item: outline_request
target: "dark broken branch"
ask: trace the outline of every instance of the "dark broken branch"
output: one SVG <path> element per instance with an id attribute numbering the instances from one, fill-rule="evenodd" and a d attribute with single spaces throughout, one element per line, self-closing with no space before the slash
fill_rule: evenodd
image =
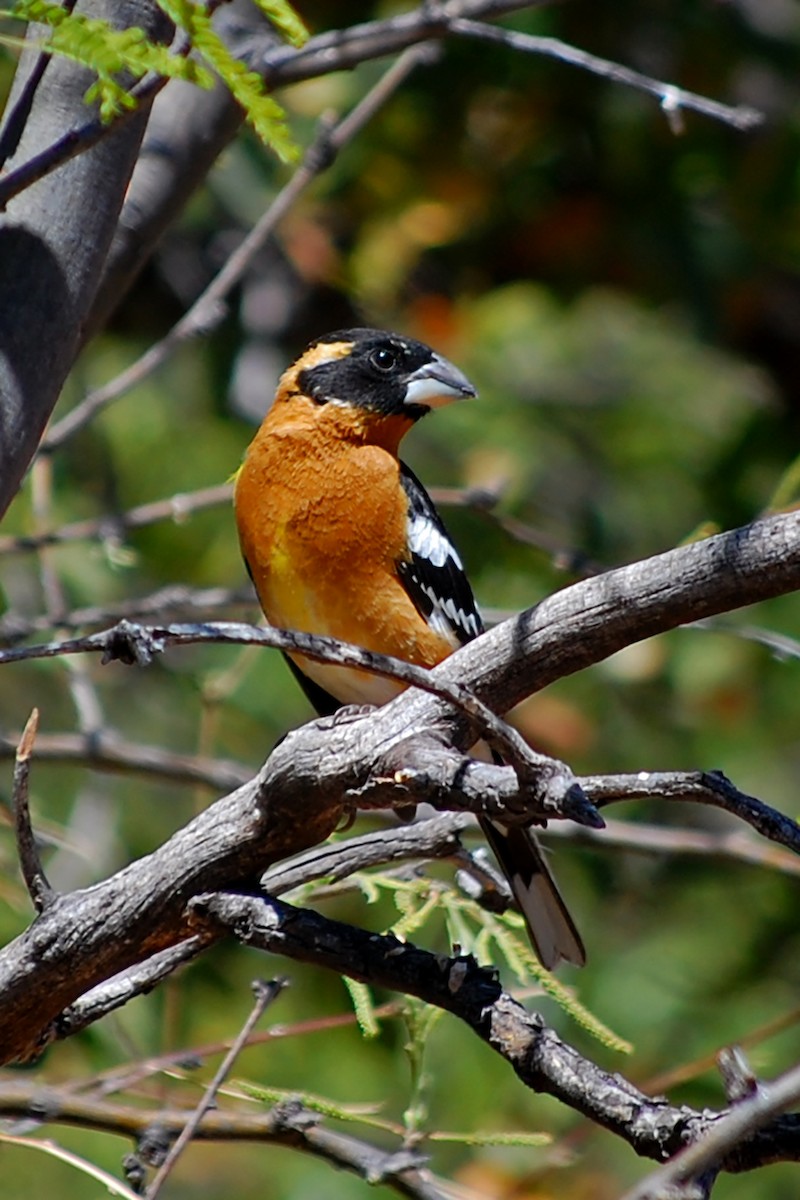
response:
<path id="1" fill-rule="evenodd" d="M 444 959 L 389 935 L 376 935 L 267 898 L 217 893 L 195 898 L 191 907 L 196 928 L 223 927 L 243 943 L 299 961 L 311 962 L 359 980 L 414 995 L 457 1016 L 512 1067 L 522 1082 L 532 1090 L 555 1097 L 627 1141 L 640 1156 L 661 1162 L 684 1148 L 687 1142 L 697 1143 L 738 1114 L 702 1112 L 645 1095 L 619 1075 L 607 1073 L 567 1044 L 537 1014 L 529 1012 L 502 990 L 494 972 L 481 967 L 469 955 Z M 753 1169 L 767 1162 L 800 1160 L 800 1114 L 772 1119 L 797 1097 L 798 1074 L 780 1092 L 780 1103 L 767 1110 L 761 1128 L 746 1127 L 746 1138 L 716 1143 L 716 1152 L 723 1169 L 738 1172 Z"/>

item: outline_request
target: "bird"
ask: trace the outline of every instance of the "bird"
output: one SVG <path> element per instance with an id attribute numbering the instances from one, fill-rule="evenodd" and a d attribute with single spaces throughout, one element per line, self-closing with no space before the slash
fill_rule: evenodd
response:
<path id="1" fill-rule="evenodd" d="M 235 476 L 234 508 L 242 554 L 266 619 L 275 627 L 329 636 L 430 669 L 483 632 L 483 622 L 459 554 L 423 484 L 399 457 L 399 443 L 414 425 L 433 410 L 478 394 L 461 370 L 426 344 L 399 334 L 368 328 L 353 328 L 319 336 L 280 377 L 273 401 Z M 509 883 L 540 961 L 550 970 L 563 961 L 581 966 L 586 961 L 583 943 L 533 832 L 481 816 L 478 821 Z M 350 667 L 315 661 L 292 651 L 285 657 L 318 715 L 330 715 L 344 705 L 382 705 L 401 693 L 405 684 Z"/>

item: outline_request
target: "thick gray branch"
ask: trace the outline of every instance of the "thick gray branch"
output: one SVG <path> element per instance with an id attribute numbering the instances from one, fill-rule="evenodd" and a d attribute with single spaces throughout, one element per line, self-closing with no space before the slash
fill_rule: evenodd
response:
<path id="1" fill-rule="evenodd" d="M 800 589 L 800 513 L 774 514 L 751 524 L 599 575 L 562 589 L 468 645 L 432 673 L 434 679 L 458 677 L 495 711 L 505 712 L 525 698 L 565 676 L 595 664 L 628 645 L 707 616 L 729 611 Z"/>
<path id="2" fill-rule="evenodd" d="M 424 765 L 414 759 L 417 735 L 438 731 L 467 746 L 471 724 L 438 697 L 412 689 L 371 716 L 329 728 L 318 722 L 293 732 L 277 748 L 257 779 L 212 806 L 156 851 L 96 887 L 58 898 L 38 920 L 0 955 L 0 1058 L 28 1055 L 53 1034 L 52 1024 L 67 1006 L 103 980 L 188 937 L 185 907 L 194 895 L 254 877 L 272 863 L 324 840 L 371 781 L 387 787 L 397 771 L 397 748 L 405 744 L 407 768 Z M 597 662 L 627 644 L 697 618 L 791 590 L 800 584 L 800 514 L 772 516 L 743 529 L 684 547 L 567 588 L 470 644 L 433 672 L 432 678 L 466 683 L 496 710 L 506 708 L 557 678 Z M 477 764 L 450 780 L 450 797 L 440 788 L 438 799 L 454 808 L 510 804 L 517 810 L 542 815 L 510 769 Z M 408 801 L 407 776 L 396 799 Z"/>
<path id="3" fill-rule="evenodd" d="M 49 178 L 25 190 L 0 217 L 0 517 L 16 493 L 80 345 L 83 327 L 94 297 L 144 131 L 147 114 L 142 112 Z M 12 166 L 27 160 L 85 121 L 87 109 L 83 99 L 93 74 L 70 63 L 53 60 L 42 73 Z M 162 38 L 169 29 L 165 17 L 150 0 L 85 0 L 77 9 L 122 26 L 137 24 L 152 38 Z M 11 120 L 27 79 L 36 71 L 40 56 L 30 51 L 23 57 L 8 106 L 6 120 Z"/>
<path id="4" fill-rule="evenodd" d="M 58 1017 L 79 997 L 108 978 L 190 937 L 184 909 L 196 893 L 237 882 L 253 887 L 257 875 L 272 863 L 326 839 L 352 806 L 351 793 L 358 791 L 373 774 L 391 777 L 396 740 L 381 727 L 371 736 L 372 719 L 339 727 L 332 735 L 325 722 L 315 722 L 294 732 L 279 745 L 258 778 L 214 804 L 154 852 L 93 887 L 54 898 L 32 926 L 0 953 L 0 1060 L 29 1056 L 59 1032 Z M 438 747 L 447 770 L 453 763 L 452 806 L 463 807 L 470 803 L 499 812 L 506 798 L 524 806 L 527 796 L 510 769 L 477 763 L 469 774 L 489 785 L 484 795 L 477 783 L 462 784 L 457 768 L 460 758 Z M 420 741 L 420 764 L 434 761 L 437 750 Z M 407 800 L 406 788 L 401 786 L 399 800 Z M 439 800 L 445 783 L 438 776 Z"/>

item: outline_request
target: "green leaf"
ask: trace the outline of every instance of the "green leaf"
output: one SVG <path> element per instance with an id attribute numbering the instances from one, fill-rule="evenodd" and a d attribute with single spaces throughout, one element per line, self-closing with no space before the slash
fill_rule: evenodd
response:
<path id="1" fill-rule="evenodd" d="M 372 1104 L 344 1104 L 318 1094 L 295 1089 L 290 1090 L 267 1086 L 238 1078 L 232 1085 L 221 1088 L 221 1094 L 236 1095 L 237 1091 L 264 1105 L 282 1104 L 293 1101 L 299 1101 L 304 1107 L 328 1117 L 343 1121 L 358 1122 L 385 1127 L 385 1122 L 374 1122 L 369 1120 L 370 1115 L 378 1111 L 381 1106 Z"/>
<path id="2" fill-rule="evenodd" d="M 369 988 L 364 984 L 343 974 L 342 979 L 350 995 L 356 1017 L 363 1036 L 368 1039 L 378 1036 L 380 1029 L 376 1014 L 372 994 Z"/>
<path id="3" fill-rule="evenodd" d="M 507 1146 L 540 1147 L 551 1145 L 554 1139 L 552 1135 L 544 1132 L 512 1131 L 502 1132 L 484 1131 L 466 1132 L 462 1133 L 451 1131 L 430 1132 L 427 1136 L 430 1141 L 444 1142 L 475 1146 Z"/>
<path id="4" fill-rule="evenodd" d="M 283 0 L 254 0 L 255 5 L 264 16 L 277 28 L 292 45 L 300 47 L 308 40 L 309 34 L 301 18 L 290 5 Z"/>
<path id="5" fill-rule="evenodd" d="M 87 103 L 97 102 L 103 122 L 110 122 L 124 110 L 137 106 L 124 82 L 125 73 L 137 80 L 150 73 L 167 78 L 180 78 L 208 89 L 214 85 L 210 69 L 221 78 L 245 113 L 245 117 L 260 139 L 284 161 L 294 161 L 299 153 L 287 130 L 284 111 L 268 93 L 261 77 L 232 56 L 215 31 L 208 12 L 192 0 L 158 0 L 161 10 L 188 35 L 193 55 L 174 54 L 167 47 L 150 42 L 138 26 L 117 31 L 109 23 L 77 13 L 71 13 L 48 0 L 17 0 L 0 15 L 47 26 L 50 32 L 38 43 L 42 51 L 69 59 L 94 71 L 98 77 L 86 93 Z M 294 45 L 301 45 L 308 35 L 301 21 L 285 0 L 259 0 L 259 8 Z M 8 44 L 19 44 L 17 39 L 0 36 Z"/>
<path id="6" fill-rule="evenodd" d="M 287 130 L 284 112 L 274 99 L 267 94 L 263 79 L 232 56 L 213 28 L 209 14 L 190 0 L 157 0 L 161 9 L 189 35 L 194 52 L 202 57 L 223 81 L 244 111 L 248 122 L 262 141 L 272 149 L 285 162 L 296 160 L 299 153 Z"/>
<path id="7" fill-rule="evenodd" d="M 428 1096 L 431 1080 L 424 1068 L 425 1053 L 432 1032 L 442 1015 L 441 1010 L 413 997 L 407 997 L 403 1013 L 408 1035 L 403 1048 L 409 1063 L 411 1079 L 411 1090 L 409 1102 L 402 1116 L 407 1135 L 419 1136 L 428 1120 L 429 1114 Z"/>
<path id="8" fill-rule="evenodd" d="M 502 959 L 523 987 L 535 983 L 566 1013 L 606 1047 L 618 1053 L 631 1053 L 632 1046 L 581 1004 L 574 993 L 538 962 L 528 942 L 522 917 L 517 913 L 509 912 L 499 916 L 486 911 L 475 901 L 445 885 L 422 877 L 402 878 L 378 872 L 355 874 L 351 880 L 363 889 L 367 880 L 375 891 L 390 891 L 398 908 L 404 916 L 392 926 L 392 931 L 406 935 L 423 927 L 432 916 L 444 914 L 451 943 L 458 943 L 464 953 L 472 953 L 480 962 L 489 963 Z"/>
<path id="9" fill-rule="evenodd" d="M 213 75 L 194 59 L 171 53 L 168 47 L 150 42 L 141 28 L 114 29 L 108 22 L 78 13 L 71 13 L 47 0 L 18 0 L 8 9 L 0 10 L 0 15 L 45 26 L 48 30 L 37 43 L 40 51 L 73 61 L 95 72 L 98 77 L 85 94 L 86 103 L 98 103 L 101 121 L 109 123 L 124 110 L 135 108 L 137 102 L 123 82 L 125 74 L 137 80 L 150 73 L 169 78 L 179 78 L 206 88 L 213 86 Z M 7 43 L 19 44 L 18 39 L 4 38 Z"/>

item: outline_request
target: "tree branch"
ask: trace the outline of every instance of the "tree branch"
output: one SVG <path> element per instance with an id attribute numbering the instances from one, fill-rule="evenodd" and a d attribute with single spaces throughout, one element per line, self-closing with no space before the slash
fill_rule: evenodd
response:
<path id="1" fill-rule="evenodd" d="M 248 1017 L 203 1094 L 199 1103 L 191 1113 L 178 1136 L 174 1141 L 145 1194 L 146 1200 L 155 1200 L 182 1153 L 196 1135 L 202 1120 L 215 1103 L 217 1094 L 266 1009 L 277 997 L 286 985 L 286 979 L 275 979 L 270 982 L 256 981 L 253 986 L 256 1000 Z"/>
<path id="2" fill-rule="evenodd" d="M 439 1188 L 430 1172 L 421 1165 L 421 1155 L 385 1150 L 360 1139 L 329 1129 L 320 1114 L 298 1102 L 282 1102 L 266 1112 L 207 1111 L 193 1135 L 199 1142 L 236 1142 L 277 1145 L 300 1151 L 372 1183 L 380 1182 L 412 1200 L 445 1200 L 450 1193 Z M 106 1097 L 97 1098 L 74 1093 L 66 1088 L 44 1086 L 40 1080 L 19 1079 L 0 1081 L 0 1115 L 29 1122 L 61 1124 L 132 1138 L 144 1146 L 155 1138 L 160 1146 L 179 1135 L 191 1111 L 180 1108 L 152 1108 L 114 1103 Z"/>
<path id="3" fill-rule="evenodd" d="M 611 803 L 630 800 L 653 799 L 698 803 L 722 809 L 750 825 L 763 837 L 796 850 L 800 849 L 797 838 L 798 827 L 795 822 L 772 809 L 759 800 L 740 791 L 720 771 L 696 772 L 643 772 L 632 775 L 610 775 L 586 777 L 580 780 L 584 792 L 599 808 Z"/>
<path id="4" fill-rule="evenodd" d="M 177 524 L 184 522 L 192 513 L 232 503 L 232 484 L 221 484 L 195 490 L 190 493 L 178 493 L 164 499 L 148 502 L 121 513 L 105 514 L 99 517 L 68 523 L 55 530 L 20 536 L 13 535 L 0 537 L 0 554 L 25 552 L 82 540 L 122 540 L 127 531 L 143 527 L 162 520 L 171 520 Z"/>
<path id="5" fill-rule="evenodd" d="M 111 124 L 97 117 L 60 135 L 57 139 L 26 160 L 17 167 L 5 173 L 0 181 L 0 213 L 6 210 L 11 200 L 79 156 L 96 146 L 100 142 L 121 129 L 147 106 L 167 83 L 166 77 L 148 76 L 130 89 L 130 97 L 135 102 L 133 107 L 120 109 Z"/>
<path id="6" fill-rule="evenodd" d="M 493 711 L 456 680 L 438 681 L 424 668 L 327 637 L 295 631 L 221 623 L 191 626 L 142 627 L 123 621 L 113 629 L 64 642 L 0 652 L 0 663 L 90 651 L 102 651 L 105 663 L 114 659 L 145 666 L 169 645 L 184 645 L 207 641 L 264 646 L 301 652 L 317 660 L 361 668 L 444 698 L 457 707 L 474 727 L 473 743 L 480 736 L 499 752 L 526 782 L 540 811 L 533 815 L 525 804 L 525 816 L 543 819 L 551 815 L 565 815 L 594 827 L 602 827 L 602 819 L 583 797 L 568 766 L 531 749 L 518 732 L 495 715 Z M 462 765 L 430 742 L 424 764 L 414 773 L 387 761 L 385 774 L 368 780 L 358 798 L 361 807 L 382 807 L 386 793 L 402 786 L 411 797 L 419 789 L 434 804 L 430 792 L 434 785 L 449 797 Z M 334 728 L 354 719 L 354 715 L 344 710 L 317 723 L 323 728 Z"/>
<path id="7" fill-rule="evenodd" d="M 409 825 L 394 826 L 333 843 L 318 846 L 267 869 L 259 881 L 260 888 L 274 897 L 323 878 L 332 885 L 359 872 L 402 862 L 449 858 L 457 862 L 467 859 L 466 870 L 475 878 L 475 861 L 462 850 L 461 835 L 475 830 L 474 818 L 468 813 L 448 813 Z M 578 826 L 562 825 L 550 829 L 548 837 L 558 834 L 577 842 L 585 841 L 604 851 L 619 849 L 662 854 L 718 855 L 795 874 L 800 873 L 800 859 L 743 836 L 739 831 L 716 834 L 705 831 L 648 826 L 611 821 L 602 833 Z M 176 970 L 192 960 L 207 947 L 208 941 L 194 936 L 95 987 L 69 1007 L 58 1017 L 56 1037 L 67 1038 L 122 1006 L 136 995 L 146 994 Z M 490 898 L 483 887 L 477 897 L 479 904 L 490 900 L 492 912 L 509 907 L 514 901 L 504 880 L 492 874 Z M 581 781 L 591 794 L 592 781 Z"/>
<path id="8" fill-rule="evenodd" d="M 361 981 L 414 995 L 457 1016 L 512 1067 L 523 1083 L 536 1092 L 551 1095 L 627 1141 L 640 1156 L 662 1161 L 684 1147 L 687 1140 L 696 1142 L 720 1121 L 720 1114 L 672 1105 L 663 1099 L 646 1096 L 620 1076 L 606 1073 L 567 1044 L 535 1014 L 527 1011 L 502 990 L 494 972 L 480 967 L 470 956 L 445 959 L 390 936 L 363 931 L 271 899 L 218 893 L 198 897 L 191 903 L 195 929 L 214 927 L 227 930 L 246 945 L 339 972 Z M 737 1172 L 753 1169 L 767 1162 L 800 1160 L 800 1114 L 780 1119 L 741 1140 L 724 1143 L 719 1154 L 723 1169 Z M 782 1094 L 782 1103 L 765 1116 L 765 1122 L 790 1103 L 788 1090 Z"/>
<path id="9" fill-rule="evenodd" d="M 652 1174 L 626 1194 L 623 1200 L 658 1200 L 674 1194 L 674 1189 L 703 1177 L 710 1169 L 715 1175 L 720 1166 L 728 1170 L 749 1169 L 741 1164 L 744 1154 L 749 1162 L 749 1152 L 760 1131 L 789 1107 L 800 1100 L 800 1067 L 796 1067 L 763 1087 L 758 1087 L 752 1095 L 738 1102 L 731 1111 L 720 1117 L 687 1146 L 678 1150 L 668 1164 Z M 800 1135 L 800 1114 L 788 1118 Z M 764 1162 L 779 1161 L 772 1156 Z"/>
<path id="10" fill-rule="evenodd" d="M 449 33 L 503 45 L 518 51 L 549 57 L 587 71 L 607 80 L 650 94 L 659 100 L 662 109 L 673 122 L 679 121 L 681 110 L 692 110 L 745 132 L 763 123 L 764 115 L 748 105 L 730 106 L 686 90 L 666 81 L 661 81 L 609 60 L 604 59 L 552 37 L 543 37 L 495 27 L 478 21 L 456 18 L 448 22 Z"/>
<path id="11" fill-rule="evenodd" d="M 505 622 L 456 652 L 431 673 L 327 639 L 286 631 L 220 624 L 152 627 L 118 626 L 115 630 L 65 642 L 0 651 L 0 663 L 89 650 L 143 664 L 168 644 L 216 641 L 269 645 L 282 650 L 296 650 L 321 661 L 335 661 L 403 680 L 426 691 L 440 688 L 453 703 L 468 710 L 473 721 L 480 710 L 472 706 L 472 690 L 481 704 L 501 713 L 562 677 L 594 665 L 627 645 L 697 620 L 785 594 L 800 588 L 800 512 L 774 514 L 735 530 L 698 541 L 573 584 Z M 408 712 L 412 719 L 427 702 L 419 697 Z M 462 744 L 467 744 L 469 729 L 462 730 Z M 419 728 L 431 723 L 428 710 Z M 437 711 L 437 722 L 445 719 L 441 706 Z"/>
<path id="12" fill-rule="evenodd" d="M 199 614 L 205 618 L 210 612 L 219 611 L 228 614 L 244 609 L 254 610 L 258 607 L 250 585 L 234 588 L 195 588 L 173 583 L 147 595 L 104 605 L 72 609 L 59 615 L 59 627 L 63 630 L 75 630 L 127 620 L 137 621 L 153 617 L 161 621 L 183 619 Z M 39 634 L 53 630 L 53 619 L 45 614 L 31 617 L 12 611 L 0 616 L 0 645 L 12 645 L 34 634 Z"/>
<path id="13" fill-rule="evenodd" d="M 96 328 L 121 297 L 152 252 L 161 235 L 237 131 L 242 114 L 224 89 L 200 95 L 189 85 L 175 79 L 153 105 L 152 136 L 144 145 L 141 163 L 137 169 L 91 322 Z M 252 15 L 227 4 L 218 16 L 218 29 L 231 51 L 264 77 L 271 90 L 341 70 L 350 70 L 367 61 L 403 51 L 410 46 L 446 36 L 466 36 L 454 27 L 461 20 L 491 21 L 513 12 L 542 6 L 543 0 L 533 3 L 522 0 L 430 0 L 407 13 L 316 35 L 298 50 L 277 42 L 271 31 L 253 24 Z M 571 47 L 564 47 L 560 57 L 622 83 L 642 87 L 658 96 L 667 115 L 691 106 L 711 117 L 745 128 L 761 116 L 743 106 L 733 108 L 644 76 Z M 539 47 L 540 53 L 553 53 L 554 38 L 548 47 Z"/>
<path id="14" fill-rule="evenodd" d="M 236 788 L 251 778 L 252 771 L 243 765 L 232 761 L 168 751 L 159 746 L 132 743 L 107 730 L 97 730 L 87 733 L 58 733 L 40 736 L 36 743 L 37 760 L 41 762 L 76 762 L 98 770 L 122 774 L 140 774 L 168 780 L 174 783 L 200 785 L 222 791 Z M 0 733 L 0 759 L 13 757 L 16 752 L 16 737 Z"/>
<path id="15" fill-rule="evenodd" d="M 92 304 L 148 116 L 145 108 L 51 178 L 27 189 L 0 217 L 0 427 L 0 516 L 16 493 L 77 352 L 84 321 Z M 52 61 L 39 81 L 14 162 L 26 162 L 52 143 L 54 137 L 69 133 L 85 120 L 84 94 L 92 76 L 72 63 Z M 153 39 L 165 35 L 170 24 L 151 0 L 84 0 L 82 11 L 109 19 L 118 26 L 137 24 Z M 38 54 L 27 51 L 19 66 L 9 106 L 11 114 L 25 89 L 31 71 L 37 71 Z"/>
<path id="16" fill-rule="evenodd" d="M 369 91 L 347 117 L 334 124 L 330 118 L 323 118 L 316 138 L 309 147 L 301 164 L 248 235 L 230 256 L 216 276 L 165 337 L 150 347 L 140 358 L 113 380 L 89 395 L 49 431 L 42 448 L 51 453 L 111 402 L 139 383 L 164 362 L 178 345 L 190 338 L 213 329 L 225 316 L 225 299 L 249 267 L 254 257 L 267 242 L 280 222 L 295 202 L 318 176 L 334 162 L 339 152 L 360 132 L 416 67 L 429 56 L 426 47 L 412 47 L 404 53 Z"/>
<path id="17" fill-rule="evenodd" d="M 40 913 L 54 901 L 55 894 L 48 881 L 42 867 L 30 819 L 28 786 L 31 758 L 39 720 L 38 711 L 34 708 L 21 736 L 15 756 L 13 803 L 17 848 L 24 880 L 35 909 Z"/>
<path id="18" fill-rule="evenodd" d="M 423 773 L 413 774 L 431 753 L 430 735 L 436 733 L 466 747 L 474 738 L 473 725 L 444 701 L 413 688 L 367 717 L 336 723 L 314 722 L 286 736 L 255 780 L 214 804 L 152 854 L 92 888 L 61 897 L 0 956 L 0 1058 L 23 1057 L 52 1036 L 57 1015 L 97 983 L 190 936 L 184 909 L 194 895 L 260 875 L 270 864 L 324 840 L 350 810 L 355 796 L 379 782 L 383 803 L 407 801 L 427 793 Z M 453 685 L 466 678 L 484 702 L 503 710 L 559 677 L 581 669 L 632 642 L 693 619 L 790 590 L 800 582 L 800 514 L 772 516 L 754 524 L 573 585 L 466 646 L 430 673 L 429 685 Z M 444 806 L 507 814 L 512 820 L 544 816 L 541 804 L 511 769 L 470 761 L 465 768 L 454 753 L 448 760 L 456 772 L 436 778 L 434 799 Z M 323 643 L 272 630 L 248 630 L 243 638 L 321 655 Z M 153 644 L 124 637 L 117 650 L 145 662 Z M 216 636 L 219 629 L 198 627 L 171 631 L 185 642 Z M 392 788 L 400 744 L 405 743 L 401 781 Z M 85 638 L 35 651 L 86 648 Z M 107 636 L 87 641 L 96 649 L 110 646 Z M 0 658 L 24 657 L 27 652 L 15 649 Z M 714 791 L 718 777 L 705 776 Z"/>

